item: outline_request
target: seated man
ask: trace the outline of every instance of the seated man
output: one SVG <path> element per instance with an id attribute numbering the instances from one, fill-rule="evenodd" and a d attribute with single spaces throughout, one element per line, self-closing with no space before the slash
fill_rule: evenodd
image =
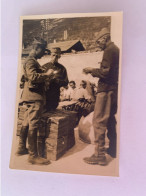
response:
<path id="1" fill-rule="evenodd" d="M 75 92 L 72 100 L 74 100 L 78 102 L 75 105 L 74 110 L 78 112 L 78 117 L 80 120 L 81 116 L 85 116 L 89 114 L 92 110 L 93 112 L 93 106 L 91 110 L 92 98 L 92 97 L 90 93 L 88 92 L 87 87 L 87 82 L 83 80 L 82 80 L 80 84 L 80 87 L 76 89 L 76 91 Z"/>
<path id="2" fill-rule="evenodd" d="M 90 100 L 91 98 L 91 97 L 88 92 L 86 88 L 87 86 L 87 82 L 84 80 L 82 80 L 80 84 L 80 87 L 76 90 L 74 98 L 76 100 L 81 100 L 79 99 L 85 100 L 83 99 Z"/>
<path id="3" fill-rule="evenodd" d="M 68 85 L 65 86 L 60 88 L 60 99 L 61 103 L 63 101 L 69 101 L 70 99 L 69 92 Z"/>
<path id="4" fill-rule="evenodd" d="M 76 91 L 77 90 L 75 81 L 70 81 L 69 84 L 69 90 L 68 88 L 69 98 L 71 100 L 73 100 L 75 95 Z"/>

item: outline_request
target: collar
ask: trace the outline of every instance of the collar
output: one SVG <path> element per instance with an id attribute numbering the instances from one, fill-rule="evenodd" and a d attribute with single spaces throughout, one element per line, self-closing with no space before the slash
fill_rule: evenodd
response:
<path id="1" fill-rule="evenodd" d="M 110 46 L 110 45 L 114 43 L 110 41 L 106 44 L 106 48 Z"/>

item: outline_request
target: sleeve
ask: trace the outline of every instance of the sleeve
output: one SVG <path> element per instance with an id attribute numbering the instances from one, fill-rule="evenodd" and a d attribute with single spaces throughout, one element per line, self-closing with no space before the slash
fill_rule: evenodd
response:
<path id="1" fill-rule="evenodd" d="M 41 66 L 44 72 L 46 72 L 50 69 L 50 65 L 51 64 L 47 63 Z"/>
<path id="2" fill-rule="evenodd" d="M 91 74 L 94 78 L 95 77 L 106 79 L 108 76 L 111 68 L 112 60 L 112 50 L 109 50 L 104 52 L 103 59 L 101 63 L 101 67 L 98 69 L 96 69 L 96 68 L 92 70 Z"/>
<path id="3" fill-rule="evenodd" d="M 31 60 L 28 60 L 25 66 L 25 69 L 28 80 L 30 80 L 32 82 L 37 83 L 41 83 L 45 81 L 46 78 L 47 80 L 47 75 L 46 75 L 43 73 L 38 73 L 38 69 L 37 68 L 36 63 L 33 59 L 29 59 Z"/>
<path id="4" fill-rule="evenodd" d="M 61 81 L 59 81 L 63 84 L 60 84 L 64 86 L 68 85 L 68 81 L 69 83 L 67 73 L 66 69 L 64 69 L 63 77 Z"/>

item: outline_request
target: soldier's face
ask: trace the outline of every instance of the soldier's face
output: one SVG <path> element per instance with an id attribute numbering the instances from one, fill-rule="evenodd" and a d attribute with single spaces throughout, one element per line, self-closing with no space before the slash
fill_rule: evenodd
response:
<path id="1" fill-rule="evenodd" d="M 39 48 L 37 48 L 36 51 L 36 56 L 39 60 L 45 53 L 45 49 Z"/>
<path id="2" fill-rule="evenodd" d="M 107 36 L 106 35 L 102 37 L 96 41 L 97 44 L 99 48 L 101 48 L 103 51 L 105 49 L 107 40 Z"/>
<path id="3" fill-rule="evenodd" d="M 70 83 L 69 85 L 73 90 L 75 88 L 75 84 L 74 83 Z"/>
<path id="4" fill-rule="evenodd" d="M 58 62 L 58 59 L 62 56 L 58 53 L 59 54 L 53 53 L 52 53 L 51 56 L 51 60 L 53 63 Z"/>

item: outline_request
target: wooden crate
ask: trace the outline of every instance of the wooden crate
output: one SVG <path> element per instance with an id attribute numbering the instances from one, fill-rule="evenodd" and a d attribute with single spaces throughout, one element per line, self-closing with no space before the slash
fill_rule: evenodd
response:
<path id="1" fill-rule="evenodd" d="M 68 150 L 74 146 L 75 144 L 75 138 L 74 129 L 70 129 L 72 130 L 69 130 L 67 137 L 67 150 Z"/>
<path id="2" fill-rule="evenodd" d="M 45 144 L 46 149 L 45 149 L 47 153 L 46 152 L 47 158 L 49 158 L 51 160 L 56 160 L 61 157 L 64 153 L 72 147 L 74 146 L 75 142 L 74 129 L 76 125 L 76 114 L 75 112 L 59 110 L 56 110 L 54 113 L 48 114 L 48 117 L 46 129 L 47 136 L 46 141 L 46 146 Z"/>
<path id="3" fill-rule="evenodd" d="M 39 125 L 37 134 L 38 140 L 37 138 L 38 150 L 38 154 L 43 157 L 44 155 L 51 160 L 56 160 L 58 159 L 68 150 L 75 144 L 74 129 L 76 125 L 77 114 L 75 113 L 77 112 L 58 110 L 57 110 L 43 114 L 41 121 Z M 19 137 L 23 119 L 24 116 L 25 108 L 21 107 L 19 107 L 18 119 L 17 128 L 17 134 Z"/>
<path id="4" fill-rule="evenodd" d="M 45 154 L 47 158 L 54 161 L 58 159 L 63 155 L 64 155 L 67 149 L 67 136 L 63 136 L 59 138 L 59 139 L 47 138 L 45 142 Z"/>

